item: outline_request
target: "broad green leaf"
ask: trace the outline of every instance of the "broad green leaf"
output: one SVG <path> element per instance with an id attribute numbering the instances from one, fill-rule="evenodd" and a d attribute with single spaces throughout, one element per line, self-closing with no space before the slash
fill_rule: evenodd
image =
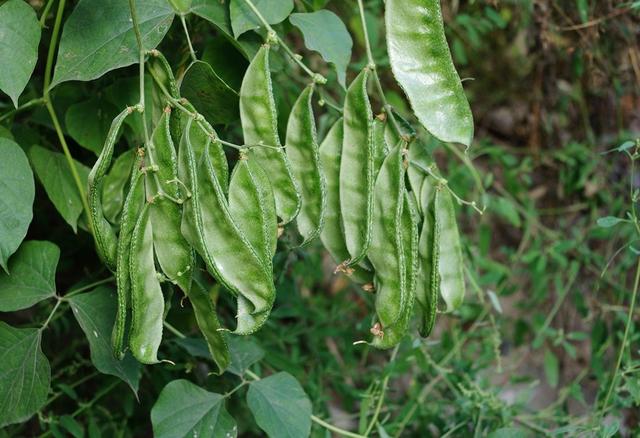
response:
<path id="1" fill-rule="evenodd" d="M 257 29 L 263 25 L 256 15 L 244 0 L 230 0 L 230 18 L 234 36 L 237 38 L 244 33 L 250 30 Z M 293 0 L 253 0 L 254 5 L 269 24 L 276 24 L 285 20 L 294 8 Z"/>
<path id="2" fill-rule="evenodd" d="M 11 131 L 7 128 L 3 126 L 0 126 L 0 138 L 5 138 L 13 141 L 14 139 L 14 137 Z"/>
<path id="3" fill-rule="evenodd" d="M 346 70 L 351 58 L 351 54 L 353 43 L 352 39 L 345 25 L 339 17 L 334 13 L 328 10 L 322 10 L 310 13 L 292 13 L 289 19 L 293 25 L 299 28 L 303 35 L 306 47 L 310 49 L 319 52 L 325 61 L 334 64 L 337 74 L 339 83 L 344 87 L 346 83 Z"/>
<path id="4" fill-rule="evenodd" d="M 389 60 L 394 76 L 406 94 L 419 121 L 429 132 L 442 141 L 449 142 L 457 142 L 469 147 L 473 136 L 473 117 L 460 79 L 453 63 L 445 35 L 440 0 L 387 0 L 385 4 L 385 15 Z"/>
<path id="5" fill-rule="evenodd" d="M 96 369 L 102 373 L 116 376 L 126 382 L 134 392 L 137 392 L 141 374 L 140 365 L 129 353 L 120 361 L 114 357 L 111 347 L 111 333 L 115 321 L 116 309 L 116 297 L 114 291 L 107 287 L 100 287 L 89 292 L 72 296 L 69 300 L 73 313 L 89 342 L 91 359 Z"/>
<path id="6" fill-rule="evenodd" d="M 210 65 L 217 75 L 234 90 L 239 92 L 244 74 L 249 64 L 242 51 L 227 39 L 222 37 L 215 37 L 206 46 L 201 58 L 205 62 Z"/>
<path id="7" fill-rule="evenodd" d="M 104 215 L 111 223 L 115 224 L 119 223 L 120 217 L 124 202 L 125 194 L 125 188 L 128 184 L 131 172 L 135 159 L 135 154 L 133 150 L 129 150 L 117 157 L 104 179 L 104 183 L 101 196 Z"/>
<path id="8" fill-rule="evenodd" d="M 71 80 L 87 81 L 95 79 L 112 70 L 138 62 L 139 51 L 133 28 L 128 0 L 80 0 L 65 23 L 58 53 L 52 87 L 60 83 Z M 174 14 L 173 10 L 166 0 L 136 0 L 135 7 L 145 50 L 153 49 L 159 44 L 170 27 Z"/>
<path id="9" fill-rule="evenodd" d="M 242 336 L 228 336 L 228 344 L 231 358 L 231 362 L 227 371 L 242 377 L 246 371 L 250 366 L 259 361 L 264 357 L 264 351 L 253 339 Z"/>
<path id="10" fill-rule="evenodd" d="M 182 348 L 188 353 L 192 356 L 210 360 L 212 359 L 212 357 L 207 344 L 205 340 L 200 338 L 185 337 L 187 338 L 177 338 L 172 341 Z"/>
<path id="11" fill-rule="evenodd" d="M 51 378 L 51 372 L 49 362 L 41 350 L 41 331 L 33 328 L 19 329 L 0 321 L 0 428 L 10 424 L 26 421 L 43 406 L 46 401 L 49 390 Z"/>
<path id="12" fill-rule="evenodd" d="M 6 138 L 0 138 L 0 197 L 0 246 L 0 264 L 8 273 L 7 264 L 8 258 L 15 252 L 24 238 L 33 216 L 32 207 L 35 194 L 33 175 L 27 157 L 18 144 Z"/>
<path id="13" fill-rule="evenodd" d="M 598 226 L 604 228 L 610 228 L 620 223 L 628 222 L 628 220 L 621 218 L 611 216 L 608 216 L 604 217 L 598 218 L 597 223 Z"/>
<path id="14" fill-rule="evenodd" d="M 92 151 L 97 155 L 101 152 L 105 140 L 113 119 L 118 113 L 117 109 L 103 99 L 93 98 L 92 99 L 70 106 L 65 115 L 65 122 L 66 128 L 70 136 L 81 146 Z"/>
<path id="15" fill-rule="evenodd" d="M 155 438 L 209 437 L 214 438 L 232 438 L 237 436 L 237 427 L 234 419 L 229 415 L 224 406 L 225 399 L 222 395 L 207 391 L 186 380 L 174 380 L 164 387 L 151 411 L 151 421 Z"/>
<path id="16" fill-rule="evenodd" d="M 69 415 L 64 415 L 60 417 L 60 426 L 65 430 L 71 434 L 74 438 L 84 438 L 84 430 L 83 425 Z"/>
<path id="17" fill-rule="evenodd" d="M 286 438 L 297 438 L 306 437 L 310 435 L 312 407 L 310 400 L 296 379 L 286 372 L 281 372 L 258 381 L 252 382 L 247 394 L 247 402 L 259 427 L 266 432 L 269 437 Z"/>
<path id="18" fill-rule="evenodd" d="M 181 83 L 180 90 L 181 95 L 187 99 L 196 109 L 200 113 L 212 124 L 227 124 L 239 119 L 239 94 L 223 81 L 206 62 L 200 61 L 196 61 L 189 67 L 185 73 Z"/>
<path id="19" fill-rule="evenodd" d="M 0 76 L 0 89 L 10 96 L 15 106 L 18 107 L 18 99 L 28 82 L 36 65 L 41 31 L 35 11 L 28 3 L 22 0 L 10 0 L 0 6 L 0 65 L 2 65 L 2 72 Z"/>
<path id="20" fill-rule="evenodd" d="M 0 311 L 7 312 L 28 308 L 40 301 L 54 296 L 56 291 L 55 276 L 60 254 L 59 248 L 53 243 L 46 241 L 25 241 L 11 258 L 9 262 L 9 270 L 10 274 L 0 273 Z"/>
<path id="21" fill-rule="evenodd" d="M 35 145 L 30 148 L 28 153 L 35 173 L 42 184 L 49 198 L 63 218 L 72 228 L 76 233 L 78 220 L 83 211 L 83 203 L 75 181 L 66 158 L 62 153 L 54 152 L 39 146 Z M 85 165 L 74 160 L 75 166 L 83 185 L 86 186 L 90 169 Z"/>

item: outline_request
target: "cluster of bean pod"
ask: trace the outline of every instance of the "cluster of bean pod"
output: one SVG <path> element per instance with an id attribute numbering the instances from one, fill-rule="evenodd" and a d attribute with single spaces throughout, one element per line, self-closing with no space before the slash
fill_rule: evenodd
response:
<path id="1" fill-rule="evenodd" d="M 374 117 L 367 93 L 367 84 L 371 71 L 366 67 L 348 87 L 342 116 L 331 128 L 322 143 L 318 144 L 312 103 L 316 86 L 314 82 L 302 91 L 291 112 L 287 126 L 285 146 L 280 143 L 269 63 L 270 45 L 262 45 L 247 69 L 240 89 L 240 115 L 245 143 L 230 175 L 223 144 L 212 127 L 179 93 L 171 69 L 159 52 L 153 51 L 155 76 L 162 76 L 169 102 L 144 148 L 138 149 L 117 233 L 104 215 L 101 194 L 105 176 L 111 164 L 115 144 L 124 120 L 138 108 L 130 106 L 115 118 L 102 151 L 89 176 L 89 205 L 97 251 L 107 266 L 117 274 L 118 308 L 112 340 L 115 355 L 121 359 L 128 348 L 141 363 L 157 363 L 165 313 L 161 281 L 166 280 L 180 288 L 192 303 L 197 321 L 220 372 L 229 364 L 229 354 L 214 303 L 206 288 L 197 284 L 200 264 L 237 299 L 237 323 L 232 334 L 252 334 L 266 322 L 276 297 L 272 263 L 280 233 L 287 224 L 294 223 L 303 246 L 319 237 L 341 271 L 375 295 L 376 321 L 371 330 L 373 347 L 388 348 L 396 345 L 407 332 L 416 299 L 422 336 L 427 336 L 433 327 L 439 301 L 448 311 L 456 307 L 463 296 L 462 257 L 452 198 L 443 179 L 437 177 L 426 151 L 385 114 Z"/>

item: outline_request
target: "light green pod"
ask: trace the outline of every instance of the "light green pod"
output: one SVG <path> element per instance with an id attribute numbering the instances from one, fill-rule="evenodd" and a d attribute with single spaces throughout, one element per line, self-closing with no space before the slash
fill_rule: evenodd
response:
<path id="1" fill-rule="evenodd" d="M 125 340 L 128 316 L 131 304 L 131 291 L 130 262 L 132 235 L 138 218 L 145 203 L 144 178 L 141 168 L 143 164 L 144 150 L 139 148 L 132 168 L 129 189 L 124 203 L 118 240 L 116 265 L 117 303 L 116 318 L 112 333 L 112 347 L 116 358 L 120 359 L 124 357 L 127 343 Z"/>
<path id="2" fill-rule="evenodd" d="M 242 153 L 233 170 L 229 187 L 229 211 L 236 225 L 245 236 L 265 265 L 272 269 L 272 260 L 276 250 L 278 229 L 277 218 L 275 207 L 275 199 L 272 187 L 267 175 L 255 159 L 250 159 L 246 153 Z"/>
<path id="3" fill-rule="evenodd" d="M 427 177 L 432 178 L 426 171 L 425 169 L 429 169 L 437 175 L 438 171 L 433 160 L 428 153 L 426 147 L 422 144 L 418 142 L 414 142 L 409 149 L 409 153 L 408 158 L 409 162 L 409 166 L 407 170 L 408 178 L 410 186 L 415 198 L 419 212 L 423 215 L 426 213 L 422 203 L 423 198 L 421 197 L 422 185 Z"/>
<path id="4" fill-rule="evenodd" d="M 400 342 L 407 333 L 411 319 L 415 298 L 416 273 L 418 268 L 417 264 L 418 248 L 418 213 L 407 191 L 404 191 L 402 216 L 400 225 L 402 230 L 401 235 L 401 247 L 403 262 L 401 289 L 401 302 L 400 300 L 401 313 L 400 317 L 395 323 L 386 326 L 382 325 L 380 333 L 374 337 L 371 343 L 375 348 L 384 349 L 392 348 Z"/>
<path id="5" fill-rule="evenodd" d="M 253 147 L 250 153 L 258 160 L 261 167 L 267 171 L 271 179 L 276 201 L 276 210 L 282 224 L 290 223 L 297 216 L 300 206 L 300 198 L 295 181 L 292 175 L 289 161 L 283 149 L 276 149 L 281 147 L 278 131 L 276 107 L 272 89 L 271 75 L 269 68 L 269 45 L 264 45 L 259 50 L 250 64 L 243 79 L 240 91 L 240 114 L 245 144 L 250 146 L 263 144 L 270 147 Z"/>
<path id="6" fill-rule="evenodd" d="M 104 181 L 104 177 L 110 166 L 116 141 L 117 141 L 122 125 L 127 116 L 132 113 L 132 108 L 126 108 L 113 120 L 104 145 L 102 150 L 88 177 L 88 192 L 87 190 L 91 226 L 91 230 L 95 241 L 97 253 L 111 271 L 115 271 L 117 262 L 117 240 L 115 232 L 104 215 L 101 198 Z"/>
<path id="7" fill-rule="evenodd" d="M 199 165 L 195 160 L 194 148 L 191 143 L 189 122 L 178 153 L 179 175 L 191 192 L 191 198 L 185 202 L 181 229 L 184 236 L 202 257 L 208 269 L 214 277 L 234 294 L 243 296 L 253 305 L 252 314 L 259 313 L 270 310 L 275 299 L 275 291 L 272 273 L 256 253 L 247 239 L 237 227 L 231 215 L 223 192 L 217 179 L 206 147 Z"/>
<path id="8" fill-rule="evenodd" d="M 367 82 L 369 71 L 366 67 L 353 81 L 347 90 L 344 107 L 344 123 L 343 144 L 340 168 L 340 202 L 345 240 L 350 257 L 348 261 L 349 266 L 354 266 L 364 258 L 368 250 L 371 238 L 371 221 L 373 198 L 374 174 L 374 160 L 372 142 L 372 131 L 373 117 L 367 93 Z"/>
<path id="9" fill-rule="evenodd" d="M 343 119 L 338 119 L 331 128 L 320 146 L 319 151 L 321 164 L 326 180 L 326 205 L 324 217 L 324 225 L 320 234 L 321 241 L 336 263 L 340 264 L 349 258 L 349 254 L 346 245 L 342 228 L 342 223 L 340 207 L 339 183 L 341 156 L 343 141 Z M 349 269 L 352 280 L 362 284 L 373 282 L 373 273 L 358 266 Z"/>
<path id="10" fill-rule="evenodd" d="M 155 267 L 153 247 L 153 233 L 149 214 L 150 212 L 149 204 L 145 204 L 138 218 L 132 235 L 131 246 L 130 264 L 132 317 L 129 343 L 132 354 L 140 363 L 151 364 L 158 362 L 157 354 L 162 338 L 164 307 L 164 298 Z"/>
<path id="11" fill-rule="evenodd" d="M 177 183 L 177 158 L 173 142 L 170 133 L 170 121 L 171 113 L 168 107 L 161 117 L 153 133 L 150 144 L 147 149 L 150 160 L 157 168 L 154 174 L 149 174 L 147 188 L 148 196 L 153 199 L 150 209 L 150 219 L 152 224 L 155 253 L 162 271 L 172 283 L 178 285 L 183 292 L 187 295 L 191 284 L 194 262 L 192 248 L 180 233 L 182 214 L 182 207 L 174 201 L 184 198 L 186 194 L 181 193 L 181 188 Z"/>
<path id="12" fill-rule="evenodd" d="M 385 4 L 385 15 L 387 44 L 390 64 L 395 77 L 407 96 L 417 117 L 423 126 L 438 139 L 447 142 L 457 142 L 469 146 L 473 136 L 473 117 L 460 80 L 453 63 L 445 35 L 440 3 L 440 0 L 387 0 Z"/>
<path id="13" fill-rule="evenodd" d="M 402 228 L 401 224 L 404 198 L 404 179 L 405 171 L 403 163 L 403 151 L 404 143 L 400 142 L 390 151 L 381 168 L 376 181 L 372 222 L 372 237 L 368 257 L 375 271 L 375 280 L 376 292 L 375 307 L 379 322 L 384 328 L 397 322 L 402 313 L 402 302 L 404 262 L 404 255 L 402 251 Z"/>
<path id="14" fill-rule="evenodd" d="M 465 286 L 463 270 L 463 259 L 459 232 L 455 215 L 455 210 L 452 197 L 447 187 L 439 186 L 435 193 L 434 206 L 434 213 L 438 227 L 438 270 L 440 285 L 440 295 L 446 306 L 445 311 L 450 312 L 459 308 L 463 301 L 465 292 Z"/>
<path id="15" fill-rule="evenodd" d="M 372 130 L 373 169 L 373 179 L 375 181 L 385 158 L 389 152 L 389 147 L 385 135 L 387 122 L 383 121 L 376 117 L 373 121 Z M 390 144 L 397 144 L 398 140 Z"/>
<path id="16" fill-rule="evenodd" d="M 301 204 L 300 210 L 296 220 L 298 230 L 303 239 L 302 246 L 318 237 L 323 226 L 324 214 L 326 203 L 326 184 L 319 157 L 316 128 L 312 105 L 314 86 L 309 84 L 303 91 L 293 106 L 288 122 L 286 138 L 286 152 L 290 162 L 293 175 L 298 184 L 300 192 Z"/>
<path id="17" fill-rule="evenodd" d="M 207 343 L 210 352 L 217 367 L 217 374 L 222 374 L 226 369 L 231 361 L 229 350 L 225 337 L 225 333 L 220 330 L 221 326 L 217 314 L 215 301 L 213 300 L 214 290 L 208 287 L 202 277 L 203 273 L 201 269 L 194 270 L 193 283 L 188 295 L 190 301 L 192 305 L 197 324 Z"/>

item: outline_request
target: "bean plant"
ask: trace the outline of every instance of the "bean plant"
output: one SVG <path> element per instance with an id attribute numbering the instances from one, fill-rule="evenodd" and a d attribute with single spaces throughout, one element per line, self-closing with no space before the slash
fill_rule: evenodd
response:
<path id="1" fill-rule="evenodd" d="M 481 202 L 463 199 L 450 184 L 433 152 L 433 144 L 445 145 L 468 164 L 474 133 L 473 115 L 449 49 L 440 0 L 385 0 L 383 9 L 385 50 L 374 48 L 366 2 L 349 2 L 365 54 L 363 63 L 352 58 L 353 39 L 338 8 L 326 1 L 252 0 L 49 0 L 43 3 L 10 0 L 0 3 L 0 88 L 13 105 L 0 114 L 0 166 L 3 175 L 0 196 L 0 310 L 9 316 L 0 325 L 0 425 L 16 436 L 145 435 L 151 430 L 157 437 L 238 436 L 261 432 L 271 437 L 340 436 L 390 436 L 384 425 L 395 415 L 397 437 L 409 428 L 414 412 L 385 410 L 390 375 L 370 382 L 357 407 L 358 428 L 339 426 L 314 404 L 284 357 L 278 366 L 263 367 L 264 350 L 254 341 L 257 335 L 275 336 L 286 328 L 286 300 L 292 300 L 287 281 L 304 282 L 296 267 L 307 264 L 323 275 L 312 254 L 323 254 L 333 280 L 348 284 L 349 294 L 335 299 L 364 301 L 367 311 L 347 341 L 349 353 L 382 358 L 377 367 L 396 366 L 401 345 L 428 346 L 440 315 L 459 315 L 468 281 L 478 289 L 467 265 L 457 212 L 482 216 Z M 140 398 L 149 428 L 132 432 L 105 413 L 108 426 L 100 427 L 93 413 L 81 422 L 83 415 L 120 384 L 137 397 L 153 387 L 154 400 Z M 45 347 L 51 332 L 68 323 L 60 316 L 69 307 L 89 344 L 90 359 L 82 371 L 57 360 L 55 352 Z M 50 417 L 45 409 L 62 396 L 77 400 L 76 388 L 98 373 L 116 377 L 68 416 Z M 92 248 L 72 278 L 61 278 L 60 272 L 74 272 L 68 255 L 75 247 Z M 33 216 L 44 213 L 67 228 L 50 237 Z M 37 328 L 24 327 L 22 315 L 46 307 L 48 315 Z M 22 119 L 55 132 L 55 139 L 44 144 Z M 53 209 L 33 203 L 43 189 Z M 76 373 L 75 384 L 58 382 L 59 377 Z M 606 410 L 616 378 L 603 401 Z M 242 398 L 241 410 L 230 402 Z M 427 430 L 418 423 L 416 434 Z"/>

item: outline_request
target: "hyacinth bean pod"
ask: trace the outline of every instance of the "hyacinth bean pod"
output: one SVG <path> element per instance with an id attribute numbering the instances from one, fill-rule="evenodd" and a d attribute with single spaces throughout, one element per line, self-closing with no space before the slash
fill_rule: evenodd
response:
<path id="1" fill-rule="evenodd" d="M 340 203 L 345 241 L 350 257 L 347 262 L 349 266 L 353 266 L 364 258 L 368 250 L 371 238 L 371 220 L 373 200 L 374 172 L 374 160 L 372 142 L 372 132 L 373 116 L 367 93 L 367 82 L 369 75 L 369 71 L 366 67 L 351 83 L 346 94 L 344 108 L 344 122 L 343 143 L 340 168 Z"/>
<path id="2" fill-rule="evenodd" d="M 88 192 L 87 190 L 90 219 L 90 223 L 96 246 L 97 253 L 111 271 L 115 271 L 117 262 L 117 240 L 116 235 L 110 224 L 104 215 L 101 196 L 105 176 L 110 166 L 114 150 L 115 144 L 117 140 L 123 123 L 127 116 L 132 113 L 133 108 L 125 108 L 113 121 L 111 125 L 103 148 L 96 162 L 90 172 L 88 178 Z"/>
<path id="3" fill-rule="evenodd" d="M 298 184 L 300 192 L 301 204 L 300 210 L 296 220 L 298 231 L 303 239 L 302 246 L 319 236 L 323 225 L 323 220 L 326 201 L 326 185 L 320 162 L 319 155 L 315 122 L 312 104 L 314 85 L 309 85 L 303 91 L 295 102 L 288 121 L 286 139 L 286 152 L 290 162 L 293 175 Z"/>
<path id="4" fill-rule="evenodd" d="M 441 9 L 440 0 L 387 0 L 385 4 L 385 15 L 387 42 L 390 63 L 394 76 L 409 99 L 414 112 L 421 123 L 432 135 L 445 142 L 456 142 L 469 146 L 473 136 L 473 118 L 460 79 L 453 63 L 445 35 Z"/>
<path id="5" fill-rule="evenodd" d="M 281 145 L 278 133 L 277 116 L 276 106 L 273 94 L 269 62 L 269 45 L 264 45 L 259 50 L 250 64 L 243 79 L 240 91 L 240 115 L 245 144 L 250 146 L 265 145 L 265 147 L 252 147 L 250 154 L 256 157 L 263 169 L 267 169 L 271 179 L 276 201 L 276 210 L 282 224 L 290 223 L 297 215 L 300 207 L 300 198 L 296 184 L 292 175 L 289 161 Z"/>
<path id="6" fill-rule="evenodd" d="M 463 302 L 465 291 L 465 286 L 463 270 L 464 263 L 459 233 L 455 215 L 455 210 L 452 196 L 446 186 L 440 185 L 436 191 L 434 202 L 434 213 L 438 227 L 438 268 L 440 296 L 445 305 L 445 311 L 450 312 L 457 309 Z"/>
<path id="7" fill-rule="evenodd" d="M 259 313 L 270 310 L 275 298 L 275 292 L 272 273 L 255 251 L 247 239 L 234 222 L 225 197 L 217 178 L 209 156 L 208 146 L 206 146 L 199 165 L 195 160 L 194 148 L 190 142 L 190 121 L 185 131 L 179 152 L 179 173 L 192 193 L 192 197 L 185 203 L 182 226 L 182 233 L 204 260 L 207 268 L 215 278 L 236 295 L 243 295 L 253 306 L 251 313 Z"/>
<path id="8" fill-rule="evenodd" d="M 144 149 L 139 149 L 136 154 L 136 159 L 132 168 L 129 189 L 124 204 L 121 219 L 118 240 L 116 265 L 117 303 L 116 319 L 112 334 L 112 347 L 115 355 L 119 360 L 124 357 L 126 346 L 125 335 L 127 328 L 127 321 L 131 303 L 131 286 L 130 267 L 131 244 L 133 232 L 136 222 L 145 203 L 144 180 L 143 173 L 141 169 L 143 165 Z"/>
<path id="9" fill-rule="evenodd" d="M 194 263 L 192 249 L 180 232 L 182 209 L 177 202 L 185 195 L 181 193 L 180 186 L 176 183 L 177 177 L 177 158 L 174 145 L 170 133 L 170 123 L 171 111 L 167 107 L 152 135 L 151 143 L 147 149 L 151 162 L 157 167 L 156 174 L 157 178 L 148 178 L 148 195 L 153 201 L 150 207 L 150 218 L 152 225 L 155 254 L 162 270 L 169 280 L 180 287 L 184 293 L 188 293 L 190 287 Z M 156 187 L 156 181 L 160 183 L 160 187 Z"/>
<path id="10" fill-rule="evenodd" d="M 272 259 L 276 251 L 278 227 L 273 190 L 266 174 L 255 159 L 250 159 L 246 153 L 242 152 L 234 168 L 229 185 L 229 211 L 237 226 L 251 244 L 254 250 L 265 266 L 272 267 Z"/>
<path id="11" fill-rule="evenodd" d="M 134 357 L 142 363 L 151 364 L 158 362 L 157 353 L 162 337 L 164 313 L 164 298 L 154 263 L 153 238 L 149 204 L 147 202 L 142 209 L 137 221 L 132 235 L 130 263 L 132 320 L 129 341 L 129 346 Z"/>

